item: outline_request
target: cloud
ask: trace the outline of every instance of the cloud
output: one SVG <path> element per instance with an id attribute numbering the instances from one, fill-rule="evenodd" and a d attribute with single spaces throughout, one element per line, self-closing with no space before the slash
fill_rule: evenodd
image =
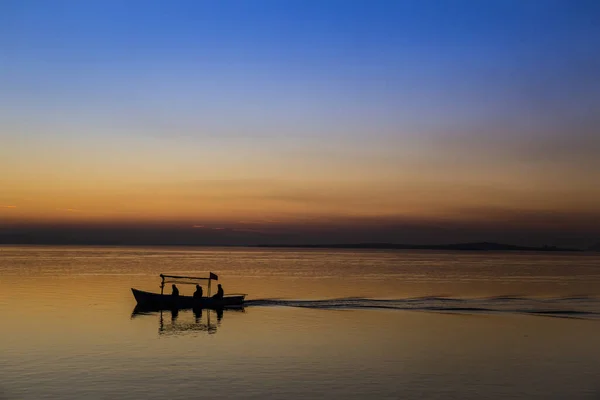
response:
<path id="1" fill-rule="evenodd" d="M 227 228 L 221 227 L 210 227 L 203 225 L 192 225 L 192 228 L 197 229 L 215 230 L 221 231 L 223 230 L 227 230 Z"/>
<path id="2" fill-rule="evenodd" d="M 238 233 L 253 234 L 266 235 L 274 232 L 269 231 L 270 227 L 266 226 L 264 222 L 262 223 L 255 223 L 260 225 L 260 229 L 258 228 L 253 228 L 239 227 L 238 224 L 247 225 L 255 225 L 246 221 L 247 222 L 243 222 L 231 223 L 231 225 L 226 227 L 222 226 L 216 227 L 209 227 L 205 225 L 192 225 L 192 229 L 202 229 L 206 231 L 217 231 L 225 233 Z"/>
<path id="3" fill-rule="evenodd" d="M 11 209 L 17 208 L 17 206 L 13 205 L 0 205 L 0 208 L 4 208 Z"/>

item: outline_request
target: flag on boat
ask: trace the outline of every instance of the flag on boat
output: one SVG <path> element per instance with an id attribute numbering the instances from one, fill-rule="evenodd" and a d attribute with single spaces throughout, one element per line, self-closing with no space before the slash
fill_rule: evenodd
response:
<path id="1" fill-rule="evenodd" d="M 211 272 L 210 271 L 209 278 L 209 279 L 214 280 L 218 280 L 218 276 L 215 274 Z"/>

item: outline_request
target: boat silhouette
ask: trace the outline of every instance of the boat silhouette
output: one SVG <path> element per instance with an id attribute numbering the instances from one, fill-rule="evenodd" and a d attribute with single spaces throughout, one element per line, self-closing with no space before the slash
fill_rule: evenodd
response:
<path id="1" fill-rule="evenodd" d="M 210 296 L 211 280 L 218 280 L 218 276 L 211 272 L 208 278 L 200 277 L 182 276 L 168 275 L 160 274 L 161 280 L 161 293 L 154 293 L 132 288 L 130 288 L 137 303 L 136 307 L 139 312 L 148 311 L 152 311 L 195 308 L 203 309 L 243 308 L 246 294 L 230 294 L 220 297 L 214 296 Z M 166 283 L 191 284 L 197 284 L 197 280 L 204 280 L 208 281 L 208 296 L 204 297 L 164 294 L 164 287 Z"/>

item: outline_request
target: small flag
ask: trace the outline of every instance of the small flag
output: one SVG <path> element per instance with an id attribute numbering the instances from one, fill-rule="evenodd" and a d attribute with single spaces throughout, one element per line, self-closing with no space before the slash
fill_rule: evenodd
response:
<path id="1" fill-rule="evenodd" d="M 218 280 L 218 276 L 215 274 L 211 272 L 210 271 L 209 279 L 214 280 Z"/>

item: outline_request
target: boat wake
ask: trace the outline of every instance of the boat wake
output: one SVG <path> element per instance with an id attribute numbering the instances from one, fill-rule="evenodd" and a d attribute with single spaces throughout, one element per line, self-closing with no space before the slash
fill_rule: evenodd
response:
<path id="1" fill-rule="evenodd" d="M 337 310 L 367 309 L 406 310 L 453 313 L 482 314 L 522 314 L 539 315 L 570 318 L 600 319 L 600 298 L 591 296 L 582 296 L 551 298 L 540 298 L 513 296 L 501 296 L 482 298 L 459 298 L 430 296 L 426 297 L 395 299 L 346 298 L 311 300 L 267 299 L 248 300 L 244 302 L 246 306 L 277 307 L 294 307 Z"/>

